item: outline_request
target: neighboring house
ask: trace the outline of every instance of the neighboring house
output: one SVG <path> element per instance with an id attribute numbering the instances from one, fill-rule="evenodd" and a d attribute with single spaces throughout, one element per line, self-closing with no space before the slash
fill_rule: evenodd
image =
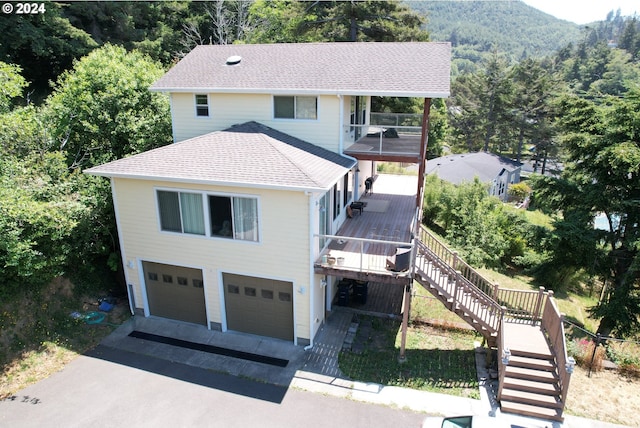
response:
<path id="1" fill-rule="evenodd" d="M 510 185 L 520 182 L 522 164 L 502 156 L 485 152 L 470 153 L 449 155 L 432 159 L 426 163 L 425 174 L 436 174 L 440 179 L 457 185 L 466 182 L 472 182 L 476 177 L 483 183 L 489 183 L 489 194 L 495 196 L 506 202 L 508 198 L 508 189 Z"/>
<path id="2" fill-rule="evenodd" d="M 321 236 L 335 233 L 346 220 L 350 205 L 365 192 L 365 180 L 375 174 L 375 160 L 424 162 L 429 100 L 449 96 L 450 45 L 446 43 L 322 43 L 300 44 L 198 46 L 152 86 L 152 90 L 170 94 L 174 144 L 88 169 L 85 173 L 110 177 L 123 262 L 131 306 L 136 313 L 195 323 L 220 331 L 232 330 L 283 339 L 299 345 L 311 345 L 336 292 L 335 279 L 318 273 L 313 265 L 329 243 Z M 419 97 L 425 99 L 424 125 L 406 138 L 399 127 L 391 139 L 384 138 L 380 128 L 370 129 L 371 96 Z"/>

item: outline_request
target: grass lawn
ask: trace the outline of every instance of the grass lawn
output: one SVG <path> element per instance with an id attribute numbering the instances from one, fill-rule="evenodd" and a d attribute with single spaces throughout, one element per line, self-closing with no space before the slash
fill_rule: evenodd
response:
<path id="1" fill-rule="evenodd" d="M 340 368 L 345 375 L 355 380 L 410 388 L 479 399 L 479 388 L 476 374 L 474 342 L 479 338 L 474 332 L 466 330 L 451 330 L 431 326 L 418 322 L 412 323 L 407 333 L 406 360 L 403 364 L 398 361 L 400 349 L 401 321 L 367 316 L 360 316 L 360 326 L 354 343 L 359 342 L 364 346 L 361 352 L 342 351 L 339 356 Z"/>
<path id="2" fill-rule="evenodd" d="M 79 355 L 94 347 L 120 323 L 124 321 L 130 316 L 126 303 L 117 306 L 105 319 L 108 323 L 89 325 L 82 321 L 71 317 L 72 312 L 86 313 L 97 310 L 97 307 L 85 302 L 92 302 L 91 297 L 74 295 L 71 283 L 65 279 L 59 278 L 41 290 L 26 291 L 0 303 L 0 366 L 2 370 L 0 377 L 0 400 L 58 371 Z"/>

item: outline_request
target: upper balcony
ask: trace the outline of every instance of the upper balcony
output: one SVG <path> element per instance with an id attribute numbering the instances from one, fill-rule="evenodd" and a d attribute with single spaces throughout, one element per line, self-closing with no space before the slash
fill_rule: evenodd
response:
<path id="1" fill-rule="evenodd" d="M 421 155 L 422 114 L 376 113 L 371 113 L 369 124 L 361 125 L 352 124 L 345 127 L 346 140 L 344 153 L 361 160 L 370 160 L 404 162 L 417 163 L 421 161 Z"/>

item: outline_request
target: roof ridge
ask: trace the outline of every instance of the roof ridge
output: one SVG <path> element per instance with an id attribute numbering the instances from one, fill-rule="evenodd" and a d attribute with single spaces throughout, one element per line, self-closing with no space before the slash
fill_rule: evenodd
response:
<path id="1" fill-rule="evenodd" d="M 295 166 L 298 171 L 300 172 L 312 182 L 317 185 L 320 185 L 321 183 L 309 174 L 301 164 L 293 159 L 286 152 L 282 151 L 280 145 L 275 143 L 286 144 L 299 150 L 304 150 L 299 147 L 296 147 L 281 140 L 275 138 L 263 132 L 263 128 L 264 129 L 277 133 L 281 132 L 257 122 L 251 120 L 251 126 L 255 126 L 260 132 L 260 137 L 268 144 L 280 153 L 290 163 Z M 295 137 L 289 136 L 292 138 L 297 138 Z"/>

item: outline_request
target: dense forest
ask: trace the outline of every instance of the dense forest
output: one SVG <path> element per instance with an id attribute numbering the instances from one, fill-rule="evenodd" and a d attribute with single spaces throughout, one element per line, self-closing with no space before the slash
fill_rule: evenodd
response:
<path id="1" fill-rule="evenodd" d="M 428 30 L 432 41 L 448 41 L 452 43 L 453 53 L 453 75 L 466 71 L 474 71 L 477 64 L 491 52 L 496 50 L 502 53 L 513 63 L 529 57 L 540 58 L 551 55 L 568 44 L 578 42 L 582 35 L 579 26 L 570 22 L 557 19 L 527 5 L 521 1 L 412 1 L 407 3 L 414 10 L 426 17 Z"/>
<path id="2" fill-rule="evenodd" d="M 46 14 L 4 16 L 0 23 L 4 36 L 0 45 L 0 143 L 3 153 L 0 163 L 0 296 L 7 297 L 24 288 L 36 289 L 58 275 L 67 275 L 78 284 L 113 280 L 104 272 L 122 269 L 108 181 L 82 174 L 84 168 L 172 142 L 168 99 L 162 94 L 148 92 L 148 86 L 197 44 L 335 41 L 426 41 L 448 32 L 458 61 L 449 100 L 433 104 L 430 154 L 484 150 L 535 162 L 538 173 L 518 192 L 554 219 L 551 227 L 538 227 L 490 198 L 480 183 L 453 188 L 434 180 L 425 196 L 425 218 L 441 231 L 476 265 L 529 271 L 543 286 L 560 291 L 596 279 L 607 291 L 593 313 L 601 319 L 600 333 L 624 336 L 640 332 L 640 137 L 640 24 L 637 18 L 611 13 L 604 21 L 579 29 L 542 15 L 520 2 L 398 2 L 356 1 L 349 2 L 241 1 L 199 2 L 46 2 Z M 475 15 L 476 23 L 447 28 L 437 20 L 454 22 L 466 12 L 452 10 L 453 5 L 472 9 L 478 4 L 504 3 L 512 23 L 493 26 L 490 7 Z M 533 35 L 519 39 L 555 39 L 558 49 L 546 53 L 534 43 L 514 46 L 508 32 Z M 414 100 L 377 99 L 376 109 L 401 112 L 413 109 Z M 593 227 L 594 216 L 605 215 L 610 227 L 604 231 Z M 543 24 L 534 34 L 516 26 L 517 22 L 532 30 L 536 20 Z M 555 175 L 544 174 L 552 163 L 563 166 Z M 484 31 L 490 28 L 500 37 Z"/>

